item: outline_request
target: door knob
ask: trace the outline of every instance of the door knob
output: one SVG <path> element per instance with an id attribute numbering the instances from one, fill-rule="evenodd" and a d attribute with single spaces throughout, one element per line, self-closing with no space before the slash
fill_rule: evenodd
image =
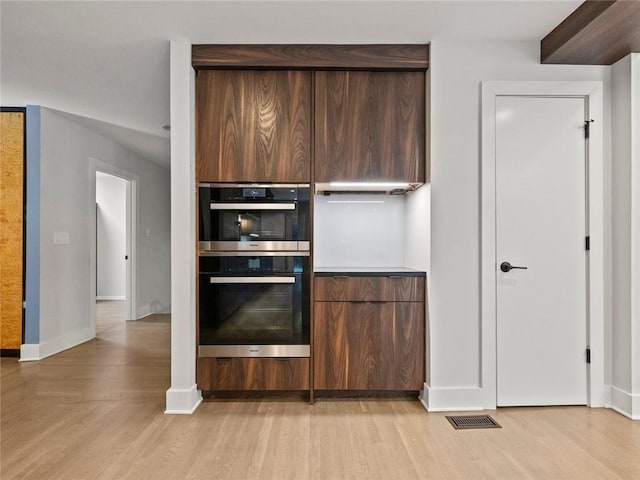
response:
<path id="1" fill-rule="evenodd" d="M 500 266 L 500 270 L 503 272 L 508 272 L 513 269 L 528 269 L 528 267 L 522 266 L 513 266 L 508 262 L 502 262 Z"/>

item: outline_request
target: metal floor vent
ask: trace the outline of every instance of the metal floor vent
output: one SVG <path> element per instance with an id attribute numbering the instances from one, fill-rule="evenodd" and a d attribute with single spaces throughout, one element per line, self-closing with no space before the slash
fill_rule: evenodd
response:
<path id="1" fill-rule="evenodd" d="M 447 419 L 455 429 L 470 429 L 493 428 L 502 428 L 490 415 L 466 415 L 464 416 L 446 416 Z"/>

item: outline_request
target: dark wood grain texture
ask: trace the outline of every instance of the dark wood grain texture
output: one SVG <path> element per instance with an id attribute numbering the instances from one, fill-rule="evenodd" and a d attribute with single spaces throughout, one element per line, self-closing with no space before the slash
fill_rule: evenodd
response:
<path id="1" fill-rule="evenodd" d="M 314 302 L 314 387 L 318 390 L 418 390 L 423 387 L 424 377 L 424 304 L 419 302 L 360 303 L 346 302 Z"/>
<path id="2" fill-rule="evenodd" d="M 311 128 L 311 73 L 303 71 L 208 70 L 199 72 L 196 82 L 196 174 L 198 182 L 310 182 Z"/>
<path id="3" fill-rule="evenodd" d="M 576 64 L 611 65 L 632 52 L 640 52 L 640 2 L 624 0 L 610 1 L 591 0 L 583 3 L 541 41 L 541 63 L 550 64 Z"/>
<path id="4" fill-rule="evenodd" d="M 325 68 L 361 69 L 409 69 L 426 70 L 429 65 L 429 45 L 424 44 L 394 45 L 326 45 L 301 44 L 297 45 L 192 45 L 192 65 L 196 68 Z"/>
<path id="5" fill-rule="evenodd" d="M 423 302 L 425 298 L 425 277 L 380 277 L 376 276 L 366 277 L 346 277 L 314 277 L 314 298 L 316 302 L 372 301 L 405 302 L 409 301 L 418 302 Z"/>
<path id="6" fill-rule="evenodd" d="M 324 71 L 317 71 L 315 75 L 315 182 L 346 181 L 394 181 L 425 182 L 425 72 Z"/>
<path id="7" fill-rule="evenodd" d="M 197 366 L 197 383 L 199 389 L 207 391 L 225 390 L 234 391 L 309 390 L 309 358 L 199 358 Z"/>

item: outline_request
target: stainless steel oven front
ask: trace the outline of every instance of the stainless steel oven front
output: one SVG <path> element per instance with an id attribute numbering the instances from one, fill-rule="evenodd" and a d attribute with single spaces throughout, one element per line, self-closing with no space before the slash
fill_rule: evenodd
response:
<path id="1" fill-rule="evenodd" d="M 308 252 L 215 252 L 199 256 L 199 357 L 308 357 L 310 353 L 310 277 Z"/>
<path id="2" fill-rule="evenodd" d="M 309 184 L 199 184 L 199 251 L 203 253 L 221 251 L 309 251 Z"/>

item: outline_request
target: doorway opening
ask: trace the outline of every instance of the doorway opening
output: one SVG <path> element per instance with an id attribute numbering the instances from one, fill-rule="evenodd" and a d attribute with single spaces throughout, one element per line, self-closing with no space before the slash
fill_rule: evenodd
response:
<path id="1" fill-rule="evenodd" d="M 137 176 L 92 158 L 92 180 L 94 205 L 92 209 L 93 220 L 90 225 L 91 245 L 91 268 L 90 277 L 92 285 L 91 291 L 92 321 L 97 337 L 106 330 L 125 321 L 137 319 L 135 302 L 136 252 L 136 196 Z"/>
<path id="2" fill-rule="evenodd" d="M 127 197 L 128 181 L 120 177 L 99 171 L 96 171 L 96 333 L 108 328 L 115 323 L 125 321 L 127 316 L 126 264 L 128 260 L 127 247 Z"/>

